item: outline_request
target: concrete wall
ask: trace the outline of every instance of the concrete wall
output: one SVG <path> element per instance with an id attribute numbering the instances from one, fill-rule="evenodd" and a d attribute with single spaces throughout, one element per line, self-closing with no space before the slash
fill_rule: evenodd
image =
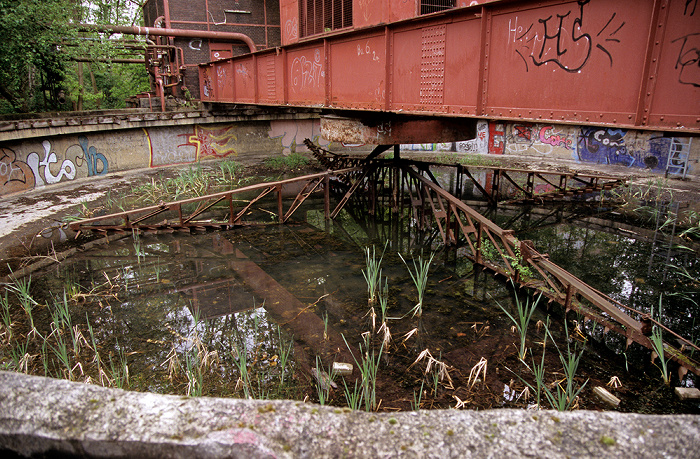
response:
<path id="1" fill-rule="evenodd" d="M 658 173 L 664 173 L 670 161 L 672 167 L 680 161 L 672 154 L 671 144 L 679 145 L 692 139 L 689 151 L 685 149 L 684 154 L 689 153 L 688 162 L 688 174 L 696 174 L 700 173 L 700 138 L 683 137 L 679 136 L 668 137 L 658 132 L 629 130 L 600 127 L 505 122 L 479 121 L 477 128 L 477 138 L 469 141 L 449 143 L 403 145 L 404 149 L 423 151 L 449 151 L 486 154 L 500 154 L 545 157 L 556 159 L 572 160 L 576 162 L 621 165 L 632 168 L 651 170 Z M 670 172 L 671 177 L 678 174 L 674 167 Z"/>
<path id="2" fill-rule="evenodd" d="M 98 177 L 108 173 L 142 168 L 194 163 L 201 160 L 232 158 L 244 164 L 258 163 L 268 156 L 307 150 L 302 141 L 307 137 L 326 148 L 330 143 L 321 137 L 319 119 L 286 119 L 229 121 L 218 123 L 195 118 L 188 124 L 164 124 L 116 130 L 90 130 L 79 125 L 73 133 L 37 135 L 25 139 L 0 142 L 0 196 L 86 177 Z M 580 163 L 612 164 L 664 173 L 668 165 L 679 161 L 673 156 L 672 144 L 687 143 L 691 137 L 664 137 L 662 133 L 581 126 L 479 121 L 476 139 L 449 143 L 403 145 L 404 149 L 420 151 L 501 154 L 571 160 Z M 700 138 L 693 138 L 689 147 L 688 174 L 700 174 Z M 670 176 L 678 175 L 676 170 L 670 170 Z"/>
<path id="3" fill-rule="evenodd" d="M 262 162 L 264 157 L 307 150 L 303 143 L 304 138 L 308 138 L 323 146 L 329 146 L 320 136 L 319 119 L 283 119 L 279 120 L 233 122 L 216 124 L 198 124 L 150 127 L 112 131 L 77 132 L 73 134 L 48 136 L 0 143 L 0 196 L 86 177 L 98 177 L 108 173 L 148 167 L 157 167 L 192 163 L 202 160 L 231 158 L 243 163 Z"/>

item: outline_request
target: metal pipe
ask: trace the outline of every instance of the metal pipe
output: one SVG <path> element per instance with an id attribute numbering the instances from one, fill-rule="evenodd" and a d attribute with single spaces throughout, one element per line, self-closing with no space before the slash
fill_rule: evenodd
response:
<path id="1" fill-rule="evenodd" d="M 139 59 L 119 58 L 110 59 L 102 58 L 77 57 L 72 57 L 71 60 L 78 62 L 105 62 L 114 63 L 137 64 L 144 64 L 144 58 Z"/>
<path id="2" fill-rule="evenodd" d="M 243 33 L 190 30 L 133 26 L 102 25 L 96 24 L 79 24 L 78 29 L 86 31 L 108 32 L 149 36 L 161 36 L 191 38 L 213 39 L 218 40 L 241 41 L 247 45 L 251 53 L 257 50 L 256 46 L 252 39 Z"/>

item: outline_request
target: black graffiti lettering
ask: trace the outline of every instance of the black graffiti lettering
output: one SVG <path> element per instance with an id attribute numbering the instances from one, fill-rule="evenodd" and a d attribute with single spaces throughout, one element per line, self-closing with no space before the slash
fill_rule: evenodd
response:
<path id="1" fill-rule="evenodd" d="M 688 15 L 688 10 L 690 5 L 692 4 L 692 10 L 691 10 L 689 15 L 692 16 L 694 15 L 697 5 L 697 0 L 686 0 L 686 2 L 684 10 L 684 15 Z"/>
<path id="2" fill-rule="evenodd" d="M 568 72 L 577 72 L 584 67 L 590 57 L 592 46 L 592 42 L 590 34 L 581 31 L 583 24 L 583 8 L 590 0 L 578 0 L 579 16 L 573 20 L 573 25 L 571 33 L 571 39 L 573 43 L 579 46 L 585 46 L 585 51 L 577 64 L 571 64 L 563 62 L 562 59 L 569 51 L 563 44 L 564 21 L 571 13 L 571 11 L 563 15 L 557 14 L 558 22 L 557 26 L 551 27 L 550 22 L 552 15 L 545 19 L 539 19 L 539 23 L 544 25 L 544 38 L 542 42 L 538 57 L 531 55 L 532 61 L 536 66 L 540 66 L 550 62 L 555 64 Z M 556 55 L 546 59 L 542 58 L 552 48 L 556 49 Z M 577 28 L 580 33 L 577 35 Z M 550 28 L 555 29 L 550 32 Z M 549 44 L 554 41 L 554 45 Z"/>
<path id="3" fill-rule="evenodd" d="M 687 84 L 696 87 L 700 87 L 700 33 L 694 33 L 675 39 L 671 43 L 681 42 L 681 45 L 675 67 L 679 72 L 678 81 L 682 84 Z"/>

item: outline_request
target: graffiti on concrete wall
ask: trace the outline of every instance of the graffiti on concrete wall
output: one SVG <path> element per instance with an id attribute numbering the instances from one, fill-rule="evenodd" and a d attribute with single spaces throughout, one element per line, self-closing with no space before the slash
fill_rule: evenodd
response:
<path id="1" fill-rule="evenodd" d="M 35 182 L 35 187 L 39 187 L 60 182 L 64 178 L 71 180 L 75 179 L 76 174 L 76 169 L 75 165 L 70 159 L 66 159 L 59 163 L 56 153 L 52 149 L 49 139 L 42 142 L 43 150 L 41 153 L 31 152 L 27 157 L 26 161 L 33 173 Z"/>
<path id="2" fill-rule="evenodd" d="M 75 156 L 77 168 L 81 168 L 84 163 L 87 167 L 87 176 L 93 176 L 104 175 L 108 173 L 108 161 L 104 154 L 98 152 L 95 146 L 89 146 L 89 142 L 87 136 L 79 136 L 78 139 L 79 145 L 81 152 Z M 70 147 L 66 151 L 66 156 L 69 156 L 69 151 L 74 147 Z"/>
<path id="3" fill-rule="evenodd" d="M 173 129 L 161 128 L 152 128 L 144 131 L 148 141 L 150 152 L 150 166 L 154 167 L 190 163 L 196 161 L 196 146 L 187 144 L 179 144 L 179 136 L 174 135 Z"/>
<path id="4" fill-rule="evenodd" d="M 222 158 L 227 156 L 236 154 L 235 146 L 238 138 L 235 132 L 235 125 L 230 125 L 214 128 L 195 125 L 192 133 L 180 134 L 179 137 L 186 137 L 188 142 L 177 146 L 193 146 L 196 148 L 195 155 L 196 160 L 207 158 Z"/>
<path id="5" fill-rule="evenodd" d="M 505 151 L 507 154 L 550 155 L 560 150 L 566 157 L 571 154 L 566 150 L 573 150 L 575 147 L 575 141 L 576 135 L 574 130 L 564 126 L 557 126 L 550 124 L 515 123 L 506 125 L 505 140 Z"/>
<path id="6" fill-rule="evenodd" d="M 108 172 L 109 164 L 107 157 L 98 151 L 95 146 L 90 146 L 88 138 L 82 135 L 77 138 L 78 144 L 69 142 L 67 147 L 63 149 L 64 142 L 56 142 L 45 138 L 41 143 L 41 148 L 31 146 L 27 148 L 30 152 L 25 154 L 24 160 L 11 148 L 0 148 L 0 195 L 10 193 L 27 190 L 36 187 L 42 187 L 81 177 L 89 177 L 103 175 Z"/>
<path id="7" fill-rule="evenodd" d="M 503 123 L 495 122 L 491 122 L 489 125 L 489 154 L 504 154 L 505 146 L 505 129 Z"/>
<path id="8" fill-rule="evenodd" d="M 413 144 L 402 144 L 400 148 L 404 150 L 415 151 L 453 151 L 454 147 L 453 142 L 448 142 L 444 143 L 435 143 Z"/>
<path id="9" fill-rule="evenodd" d="M 282 154 L 286 156 L 293 152 L 302 152 L 309 151 L 303 142 L 306 137 L 316 144 L 326 148 L 331 143 L 321 136 L 319 120 L 278 120 L 270 122 L 270 129 L 267 133 L 271 139 L 280 139 L 283 148 Z"/>
<path id="10" fill-rule="evenodd" d="M 484 120 L 477 121 L 477 129 L 476 138 L 469 140 L 456 142 L 455 148 L 457 152 L 469 153 L 486 154 L 488 153 L 488 134 L 489 130 L 488 126 L 488 122 Z"/>
<path id="11" fill-rule="evenodd" d="M 581 161 L 605 164 L 614 164 L 660 171 L 664 171 L 667 165 L 670 143 L 670 139 L 653 134 L 643 133 L 629 133 L 625 130 L 621 129 L 590 127 L 583 127 L 578 140 L 578 156 Z"/>
<path id="12" fill-rule="evenodd" d="M 34 186 L 34 178 L 31 170 L 25 162 L 17 159 L 15 151 L 8 148 L 0 148 L 0 195 L 3 195 L 26 190 Z"/>

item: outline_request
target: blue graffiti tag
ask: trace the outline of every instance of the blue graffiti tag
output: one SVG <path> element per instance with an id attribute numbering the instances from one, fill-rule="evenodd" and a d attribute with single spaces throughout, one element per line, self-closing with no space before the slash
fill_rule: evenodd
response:
<path id="1" fill-rule="evenodd" d="M 84 136 L 79 136 L 78 140 L 84 154 L 84 158 L 88 166 L 88 176 L 106 175 L 108 171 L 108 162 L 106 158 L 103 154 L 97 152 L 96 148 L 93 146 L 88 147 L 88 139 Z M 102 163 L 101 168 L 98 168 L 98 161 Z"/>

